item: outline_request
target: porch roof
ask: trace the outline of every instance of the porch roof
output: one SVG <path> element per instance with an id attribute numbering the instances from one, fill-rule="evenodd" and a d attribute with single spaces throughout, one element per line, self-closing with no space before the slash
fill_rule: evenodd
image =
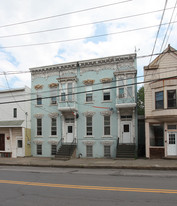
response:
<path id="1" fill-rule="evenodd" d="M 23 124 L 24 120 L 15 120 L 13 121 L 0 121 L 0 127 L 22 127 L 22 122 Z"/>

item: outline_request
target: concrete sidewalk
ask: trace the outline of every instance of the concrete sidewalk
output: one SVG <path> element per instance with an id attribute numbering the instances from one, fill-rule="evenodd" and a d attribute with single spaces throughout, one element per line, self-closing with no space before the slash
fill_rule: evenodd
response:
<path id="1" fill-rule="evenodd" d="M 83 158 L 77 159 L 71 159 L 66 161 L 60 160 L 54 160 L 50 158 L 36 157 L 26 157 L 22 158 L 0 158 L 0 165 L 19 166 L 26 166 L 47 167 L 55 167 L 86 168 L 96 168 L 125 169 L 139 169 L 170 170 L 177 170 L 177 160 L 165 159 L 81 159 Z"/>

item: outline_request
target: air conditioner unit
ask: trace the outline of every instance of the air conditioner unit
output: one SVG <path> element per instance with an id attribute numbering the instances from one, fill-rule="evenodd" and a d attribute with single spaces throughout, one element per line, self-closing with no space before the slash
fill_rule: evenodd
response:
<path id="1" fill-rule="evenodd" d="M 125 94 L 124 96 L 124 93 L 120 94 L 119 93 L 119 98 L 124 98 Z"/>

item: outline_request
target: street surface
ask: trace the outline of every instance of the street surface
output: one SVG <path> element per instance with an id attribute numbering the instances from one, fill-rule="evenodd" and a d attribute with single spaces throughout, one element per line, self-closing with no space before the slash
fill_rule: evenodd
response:
<path id="1" fill-rule="evenodd" d="M 31 167 L 0 166 L 0 194 L 1 206 L 41 206 L 71 206 L 88 206 L 109 206 L 116 205 L 130 206 L 134 205 L 138 206 L 155 205 L 168 206 L 177 204 L 177 172 L 173 171 L 133 170 L 107 169 L 88 169 L 66 168 Z"/>

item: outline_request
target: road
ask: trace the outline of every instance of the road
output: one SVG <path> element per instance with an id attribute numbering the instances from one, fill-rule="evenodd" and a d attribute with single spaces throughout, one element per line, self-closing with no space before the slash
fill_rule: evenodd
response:
<path id="1" fill-rule="evenodd" d="M 115 205 L 132 206 L 136 205 L 137 206 L 156 205 L 167 206 L 176 205 L 177 201 L 177 171 L 163 171 L 129 170 L 107 169 L 88 169 L 66 168 L 15 167 L 1 166 L 0 169 L 0 205 L 3 206 L 56 206 L 101 206 L 111 206 Z"/>

